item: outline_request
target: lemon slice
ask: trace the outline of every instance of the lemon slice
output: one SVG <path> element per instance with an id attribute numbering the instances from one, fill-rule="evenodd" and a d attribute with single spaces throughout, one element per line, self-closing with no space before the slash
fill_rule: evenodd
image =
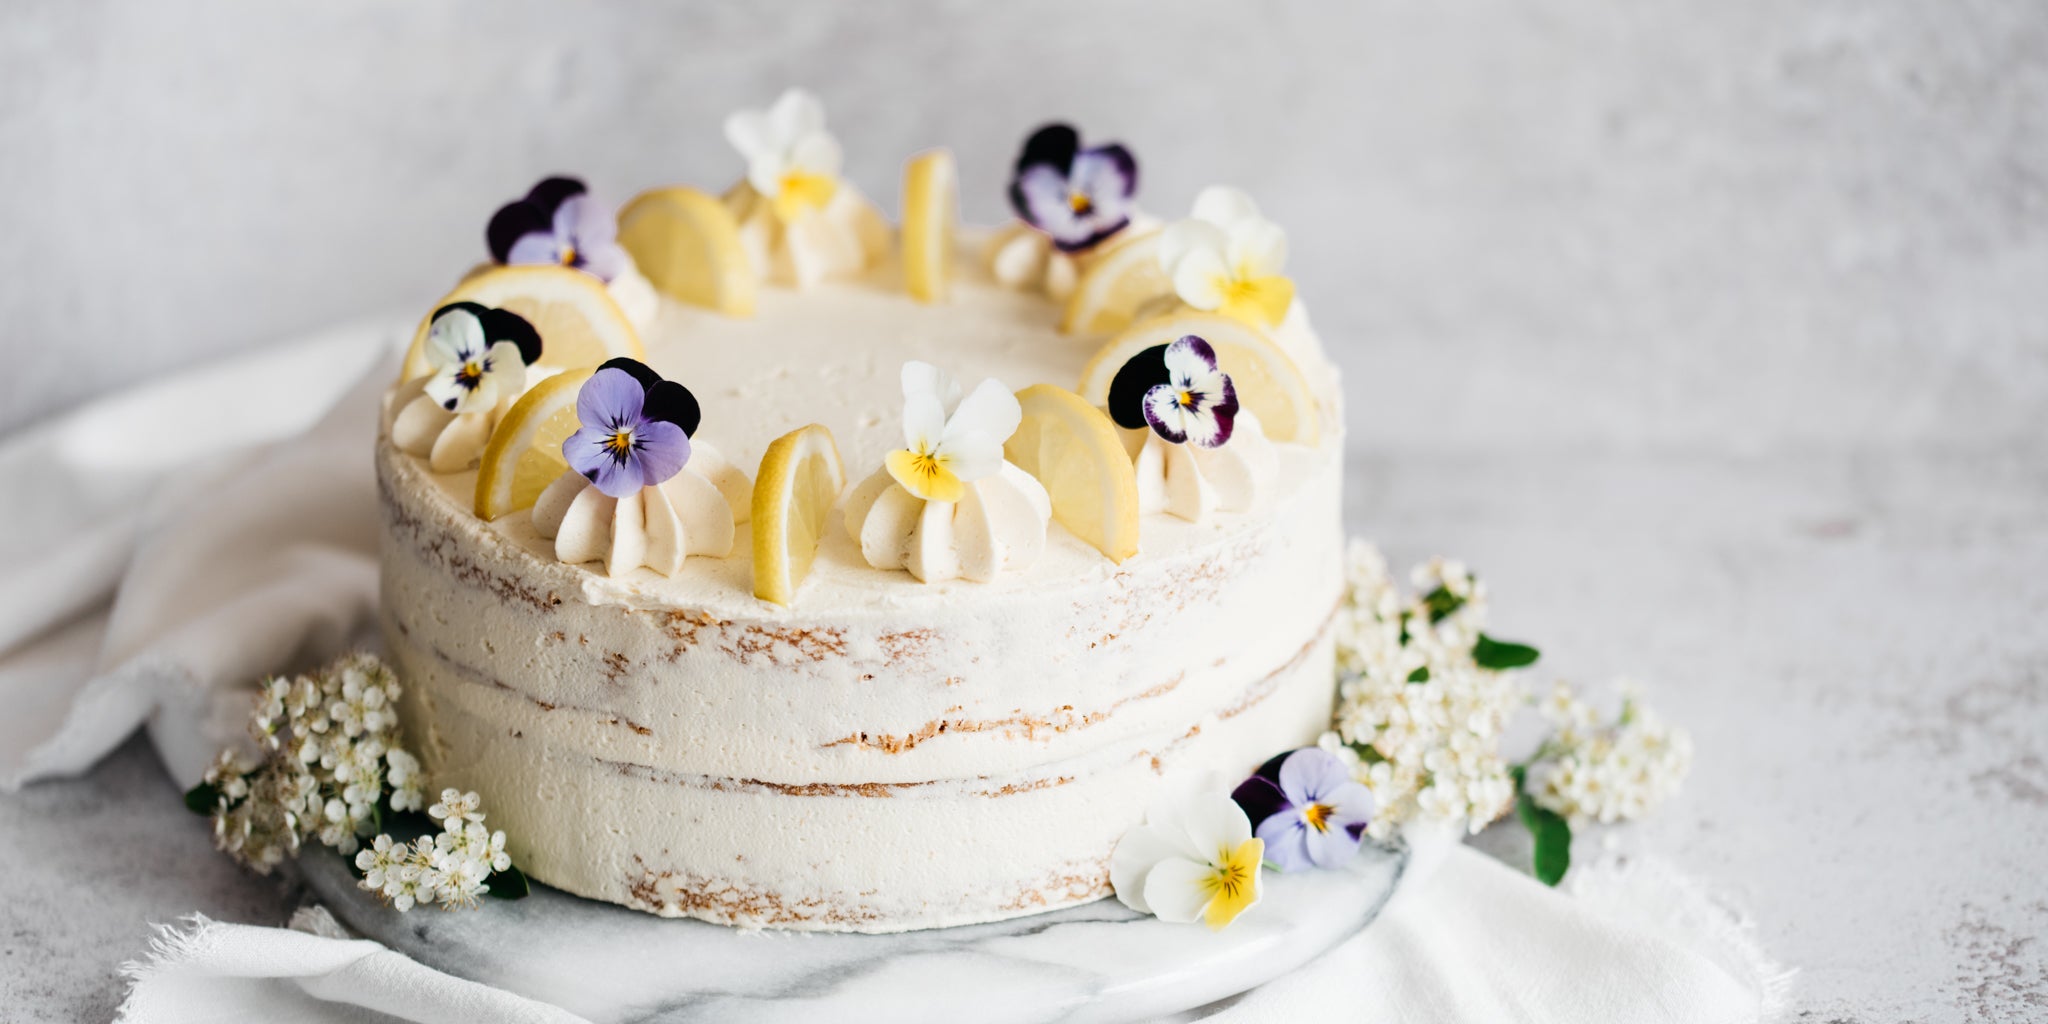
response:
<path id="1" fill-rule="evenodd" d="M 1235 319 L 1216 314 L 1184 310 L 1145 320 L 1128 328 L 1098 351 L 1083 371 L 1078 393 L 1094 405 L 1105 405 L 1114 375 L 1131 358 L 1152 346 L 1168 344 L 1187 334 L 1202 337 L 1215 350 L 1220 369 L 1231 377 L 1238 402 L 1256 415 L 1265 434 L 1274 441 L 1313 445 L 1320 439 L 1320 412 L 1308 380 L 1287 353 L 1259 329 Z"/>
<path id="2" fill-rule="evenodd" d="M 651 190 L 634 198 L 620 212 L 618 240 L 633 257 L 638 269 L 661 291 L 678 299 L 734 317 L 753 316 L 758 283 L 753 267 L 741 245 L 737 220 L 728 205 L 719 198 L 693 188 L 678 186 Z"/>
<path id="3" fill-rule="evenodd" d="M 1159 233 L 1155 231 L 1116 242 L 1106 251 L 1091 256 L 1069 299 L 1062 319 L 1061 330 L 1072 334 L 1108 334 L 1130 325 L 1139 307 L 1158 296 L 1172 293 L 1172 283 L 1159 264 Z"/>
<path id="4" fill-rule="evenodd" d="M 531 323 L 542 338 L 542 354 L 536 365 L 564 369 L 593 367 L 620 355 L 645 360 L 645 353 L 636 332 L 598 277 L 573 268 L 547 265 L 491 266 L 464 279 L 434 306 L 435 310 L 454 302 L 466 301 L 513 311 Z M 419 324 L 404 362 L 403 379 L 411 380 L 431 371 L 423 348 L 434 313 L 430 310 Z"/>
<path id="5" fill-rule="evenodd" d="M 818 424 L 810 424 L 774 440 L 764 453 L 752 494 L 754 591 L 757 597 L 783 606 L 790 604 L 796 589 L 809 572 L 825 530 L 827 516 L 845 486 L 845 474 L 831 431 Z"/>
<path id="6" fill-rule="evenodd" d="M 575 406 L 582 383 L 595 372 L 588 368 L 562 372 L 538 382 L 509 409 L 492 433 L 482 455 L 474 497 L 474 512 L 487 522 L 532 506 L 542 491 L 569 469 L 561 451 L 563 442 L 580 427 Z"/>
<path id="7" fill-rule="evenodd" d="M 907 289 L 914 299 L 926 303 L 941 303 L 948 298 L 953 264 L 955 228 L 958 216 L 957 174 L 951 152 L 941 149 L 918 154 L 908 162 L 905 173 L 902 221 L 903 261 Z"/>
<path id="8" fill-rule="evenodd" d="M 1054 518 L 1070 531 L 1117 563 L 1137 553 L 1139 537 L 1139 503 L 1133 463 L 1110 417 L 1073 392 L 1045 383 L 1019 390 L 1016 395 L 1022 409 L 1021 424 L 1005 445 L 1005 458 L 1038 479 L 1051 497 Z"/>

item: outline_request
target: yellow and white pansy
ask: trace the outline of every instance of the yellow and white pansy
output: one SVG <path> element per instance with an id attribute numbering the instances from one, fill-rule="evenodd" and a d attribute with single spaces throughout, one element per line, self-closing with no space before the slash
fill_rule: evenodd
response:
<path id="1" fill-rule="evenodd" d="M 1116 897 L 1130 908 L 1176 924 L 1203 921 L 1212 929 L 1221 929 L 1258 902 L 1262 894 L 1263 841 L 1254 836 L 1247 814 L 1230 797 L 1219 794 L 1170 792 L 1161 796 L 1148 811 L 1144 823 L 1127 831 L 1114 850 L 1109 868 Z"/>
<path id="2" fill-rule="evenodd" d="M 1239 189 L 1214 185 L 1198 195 L 1189 218 L 1170 224 L 1159 238 L 1159 261 L 1178 298 L 1193 309 L 1217 312 L 1264 328 L 1280 324 L 1293 301 L 1294 284 L 1284 273 L 1287 255 L 1286 233 L 1276 224 L 1262 216 L 1253 200 Z"/>
<path id="3" fill-rule="evenodd" d="M 796 220 L 804 211 L 825 208 L 837 190 L 844 157 L 839 143 L 825 129 L 825 112 L 818 97 L 802 89 L 789 89 L 767 110 L 743 110 L 730 115 L 723 124 L 726 137 L 747 162 L 746 181 L 761 195 L 767 198 L 779 219 L 786 223 Z"/>
<path id="4" fill-rule="evenodd" d="M 954 502 L 961 500 L 968 484 L 1001 471 L 1004 460 L 1003 444 L 1018 428 L 1022 412 L 1016 397 L 996 379 L 984 380 L 963 400 L 959 384 L 948 374 L 931 364 L 910 360 L 902 368 L 905 447 L 889 453 L 885 462 L 888 473 L 912 495 L 925 501 Z"/>

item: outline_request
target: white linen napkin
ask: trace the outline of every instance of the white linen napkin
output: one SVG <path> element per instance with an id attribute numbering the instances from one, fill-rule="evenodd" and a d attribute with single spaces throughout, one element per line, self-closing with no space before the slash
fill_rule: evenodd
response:
<path id="1" fill-rule="evenodd" d="M 359 638 L 374 618 L 377 501 L 369 451 L 379 390 L 392 378 L 397 343 L 410 332 L 398 325 L 356 327 L 107 399 L 0 445 L 0 595 L 0 687 L 15 713 L 0 717 L 0 788 L 86 770 L 144 722 L 167 768 L 182 786 L 195 783 L 214 750 L 242 732 L 248 689 L 263 675 L 327 659 Z M 1547 889 L 1464 847 L 1453 847 L 1434 876 L 1410 889 L 1377 925 L 1313 965 L 1218 1008 L 1218 1019 L 1594 1022 L 1724 1022 L 1757 1020 L 1774 1005 L 1775 981 L 1740 969 L 1743 953 L 1685 941 L 1669 920 L 1625 921 Z M 435 972 L 375 943 L 342 937 L 329 919 L 301 918 L 293 931 L 194 920 L 161 933 L 148 960 L 127 968 L 133 983 L 123 1021 L 576 1021 L 566 1012 Z"/>

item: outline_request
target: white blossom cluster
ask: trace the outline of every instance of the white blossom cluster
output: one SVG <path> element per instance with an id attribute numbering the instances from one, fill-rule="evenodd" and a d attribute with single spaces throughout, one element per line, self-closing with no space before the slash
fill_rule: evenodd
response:
<path id="1" fill-rule="evenodd" d="M 1337 650 L 1340 681 L 1335 727 L 1320 744 L 1353 764 L 1355 776 L 1372 791 L 1379 809 L 1367 831 L 1376 838 L 1387 839 L 1412 820 L 1465 821 L 1474 834 L 1507 811 L 1514 801 L 1514 782 L 1498 748 L 1508 716 L 1524 704 L 1522 691 L 1509 673 L 1481 667 L 1473 657 L 1486 614 L 1486 590 L 1460 563 L 1437 559 L 1414 570 L 1412 594 L 1402 595 L 1389 577 L 1386 560 L 1373 545 L 1354 539 L 1348 553 L 1348 592 L 1337 618 Z"/>
<path id="2" fill-rule="evenodd" d="M 1668 725 L 1625 686 L 1620 713 L 1609 722 L 1565 682 L 1557 682 L 1539 709 L 1555 731 L 1539 750 L 1527 768 L 1525 790 L 1537 804 L 1566 818 L 1575 829 L 1588 822 L 1607 824 L 1638 819 L 1677 791 L 1691 768 L 1692 744 L 1687 732 Z"/>
<path id="3" fill-rule="evenodd" d="M 399 746 L 395 703 L 401 688 L 394 674 L 373 655 L 349 655 L 313 675 L 272 678 L 263 684 L 250 720 L 250 732 L 263 754 L 259 761 L 236 749 L 224 750 L 204 776 L 215 798 L 211 812 L 218 848 L 264 874 L 312 838 L 345 854 L 357 852 L 361 837 L 374 832 L 380 803 L 394 810 L 419 810 L 423 802 L 420 762 Z"/>
<path id="4" fill-rule="evenodd" d="M 442 825 L 442 832 L 407 843 L 396 841 L 389 835 L 378 835 L 369 846 L 356 854 L 355 865 L 364 873 L 358 887 L 376 894 L 403 913 L 416 905 L 439 903 L 446 909 L 473 908 L 478 898 L 489 891 L 488 877 L 511 868 L 511 859 L 505 851 L 505 832 L 486 830 L 477 793 L 446 789 L 437 803 L 428 808 L 428 814 Z"/>

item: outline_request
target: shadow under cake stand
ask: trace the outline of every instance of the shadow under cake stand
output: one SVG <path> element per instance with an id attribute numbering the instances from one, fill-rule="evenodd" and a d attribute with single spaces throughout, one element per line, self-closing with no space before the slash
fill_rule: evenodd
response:
<path id="1" fill-rule="evenodd" d="M 485 900 L 478 911 L 448 913 L 428 906 L 401 915 L 360 889 L 347 862 L 323 848 L 300 859 L 306 881 L 346 926 L 436 969 L 560 1006 L 599 1024 L 634 1022 L 929 1021 L 1082 1022 L 1143 1020 L 1204 1006 L 1283 975 L 1343 942 L 1375 920 L 1410 871 L 1408 849 L 1367 844 L 1345 869 L 1266 875 L 1263 901 L 1221 932 L 1140 915 L 1109 899 L 1003 922 L 883 935 L 747 931 L 695 921 L 665 919 L 534 884 L 530 897 L 517 901 Z"/>

